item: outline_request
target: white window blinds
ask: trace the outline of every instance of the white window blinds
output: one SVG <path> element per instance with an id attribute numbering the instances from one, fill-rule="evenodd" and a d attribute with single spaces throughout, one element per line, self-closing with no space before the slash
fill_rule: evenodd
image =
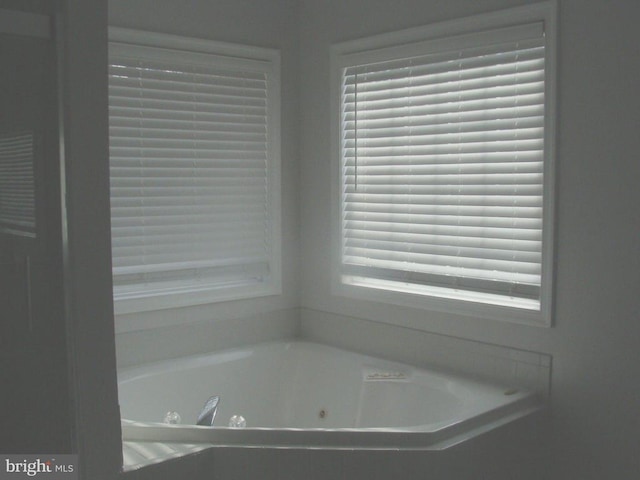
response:
<path id="1" fill-rule="evenodd" d="M 33 132 L 24 131 L 13 133 L 0 133 L 0 232 L 29 237 L 36 237 L 36 205 L 35 170 L 34 166 L 35 158 L 35 140 Z"/>
<path id="2" fill-rule="evenodd" d="M 434 41 L 423 50 L 413 45 L 403 57 L 401 48 L 348 58 L 343 63 L 341 97 L 341 186 L 342 190 L 341 231 L 341 273 L 343 282 L 395 290 L 540 309 L 545 140 L 545 40 L 542 23 Z"/>
<path id="3" fill-rule="evenodd" d="M 274 278 L 274 194 L 271 179 L 276 163 L 274 148 L 275 131 L 272 66 L 268 62 L 181 52 L 113 43 L 110 48 L 109 84 L 110 157 L 113 270 L 115 298 L 167 292 L 190 292 L 202 289 L 232 290 L 241 287 L 250 287 L 243 296 L 252 296 Z"/>

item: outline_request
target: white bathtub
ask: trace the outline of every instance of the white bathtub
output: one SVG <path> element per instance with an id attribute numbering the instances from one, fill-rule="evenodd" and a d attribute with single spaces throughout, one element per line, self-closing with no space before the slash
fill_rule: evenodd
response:
<path id="1" fill-rule="evenodd" d="M 288 341 L 263 344 L 125 369 L 119 372 L 119 395 L 123 425 L 123 439 L 131 441 L 202 443 L 225 445 L 320 448 L 417 449 L 442 449 L 541 409 L 541 402 L 534 394 L 507 386 L 493 385 L 388 361 L 309 342 Z M 214 427 L 194 426 L 203 404 L 213 395 L 220 395 L 220 401 Z M 228 421 L 232 415 L 243 415 L 248 425 L 242 429 L 228 428 Z M 183 420 L 180 425 L 162 424 L 168 411 L 178 412 Z"/>

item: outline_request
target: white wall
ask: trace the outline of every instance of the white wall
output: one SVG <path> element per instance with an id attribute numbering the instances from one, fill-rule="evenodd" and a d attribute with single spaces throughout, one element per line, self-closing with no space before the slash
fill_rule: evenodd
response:
<path id="1" fill-rule="evenodd" d="M 640 100 L 636 90 L 640 80 L 638 21 L 640 17 L 640 1 L 559 0 L 558 162 L 556 295 L 555 326 L 550 329 L 512 325 L 495 321 L 347 300 L 330 295 L 329 259 L 330 251 L 329 48 L 332 43 L 532 2 L 512 0 L 302 0 L 300 14 L 301 183 L 304 187 L 301 206 L 302 232 L 302 316 L 304 325 L 305 309 L 326 312 L 350 326 L 350 316 L 381 322 L 401 316 L 413 327 L 437 333 L 551 354 L 553 358 L 551 401 L 553 421 L 553 455 L 542 450 L 530 452 L 545 469 L 537 472 L 537 478 L 595 479 L 608 478 L 636 478 L 640 475 L 638 399 L 640 395 L 640 321 L 640 224 L 639 151 Z M 409 472 L 427 474 L 428 466 L 415 457 L 409 457 Z"/>

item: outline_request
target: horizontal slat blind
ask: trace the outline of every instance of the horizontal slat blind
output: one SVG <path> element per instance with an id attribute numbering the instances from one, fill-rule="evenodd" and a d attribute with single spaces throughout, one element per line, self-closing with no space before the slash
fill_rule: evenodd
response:
<path id="1" fill-rule="evenodd" d="M 34 134 L 30 132 L 0 133 L 0 231 L 31 237 L 36 237 L 35 185 L 34 156 Z"/>
<path id="2" fill-rule="evenodd" d="M 245 68 L 246 59 L 235 65 L 228 59 L 221 65 L 176 59 L 175 55 L 164 60 L 160 50 L 156 49 L 152 57 L 126 54 L 126 48 L 119 46 L 117 55 L 111 54 L 109 72 L 110 159 L 113 268 L 116 297 L 121 294 L 197 288 L 203 286 L 232 286 L 266 281 L 270 274 L 269 176 L 268 73 L 254 67 Z"/>
<path id="3" fill-rule="evenodd" d="M 539 299 L 541 274 L 544 140 L 545 60 L 544 35 L 517 40 L 495 41 L 469 48 L 349 66 L 343 69 L 342 100 L 342 275 L 409 285 L 445 287 L 535 300 Z"/>

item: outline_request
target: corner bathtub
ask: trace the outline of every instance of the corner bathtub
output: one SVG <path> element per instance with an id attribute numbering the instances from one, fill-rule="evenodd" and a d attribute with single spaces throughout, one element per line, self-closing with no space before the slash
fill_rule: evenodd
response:
<path id="1" fill-rule="evenodd" d="M 535 395 L 506 386 L 488 384 L 304 341 L 287 341 L 262 344 L 124 369 L 119 372 L 119 396 L 125 441 L 200 443 L 228 446 L 352 449 L 442 449 L 534 412 L 542 406 Z M 220 395 L 220 401 L 213 428 L 195 425 L 199 412 L 212 395 Z M 246 428 L 230 428 L 227 423 L 234 414 L 246 418 Z M 167 412 L 178 412 L 182 424 L 170 425 L 162 423 Z"/>

